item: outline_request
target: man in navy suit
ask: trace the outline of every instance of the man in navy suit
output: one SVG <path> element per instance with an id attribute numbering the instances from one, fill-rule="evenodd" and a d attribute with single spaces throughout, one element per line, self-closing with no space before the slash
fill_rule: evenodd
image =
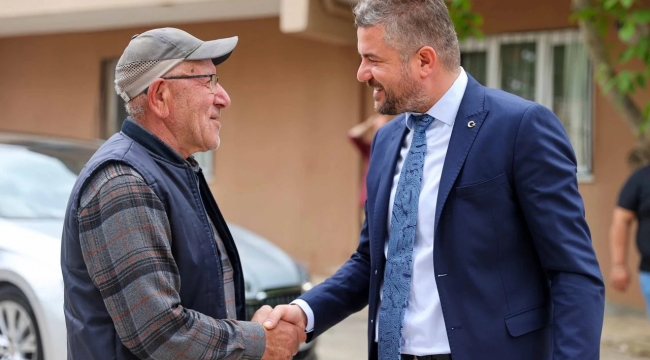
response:
<path id="1" fill-rule="evenodd" d="M 538 360 L 598 360 L 604 308 L 604 285 L 585 219 L 583 203 L 577 185 L 575 156 L 563 127 L 555 115 L 545 107 L 504 92 L 481 86 L 461 68 L 458 41 L 444 0 L 361 0 L 354 9 L 359 51 L 362 61 L 356 77 L 373 88 L 375 109 L 382 114 L 401 114 L 380 129 L 373 142 L 367 181 L 366 221 L 362 227 L 358 249 L 337 273 L 290 305 L 276 307 L 265 326 L 272 328 L 279 317 L 305 327 L 311 340 L 342 320 L 369 305 L 368 334 L 369 359 Z"/>

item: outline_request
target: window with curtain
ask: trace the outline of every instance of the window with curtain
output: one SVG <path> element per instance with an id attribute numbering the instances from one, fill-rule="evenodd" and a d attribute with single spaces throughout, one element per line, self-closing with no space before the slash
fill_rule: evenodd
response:
<path id="1" fill-rule="evenodd" d="M 536 81 L 535 77 L 536 59 L 536 43 L 523 43 L 521 44 L 506 44 L 502 45 L 500 50 L 501 64 L 501 83 L 500 88 L 504 90 L 529 100 L 535 100 L 535 89 Z"/>
<path id="2" fill-rule="evenodd" d="M 590 166 L 591 142 L 582 140 L 591 138 L 591 123 L 590 118 L 591 96 L 590 69 L 586 47 L 581 44 L 555 45 L 553 52 L 553 102 L 552 109 L 563 124 L 574 147 L 580 172 L 585 173 L 590 173 Z"/>
<path id="3" fill-rule="evenodd" d="M 553 110 L 563 124 L 576 154 L 579 180 L 587 181 L 592 179 L 592 89 L 591 70 L 586 47 L 581 40 L 577 30 L 506 34 L 487 37 L 483 39 L 471 39 L 461 43 L 461 64 L 468 73 L 481 83 L 487 86 L 504 90 L 526 99 L 533 100 Z"/>
<path id="4" fill-rule="evenodd" d="M 124 121 L 128 116 L 125 109 L 125 102 L 114 90 L 115 69 L 118 59 L 110 59 L 103 62 L 103 106 L 104 112 L 103 123 L 101 133 L 102 138 L 107 139 L 114 134 L 120 131 Z M 200 152 L 193 155 L 200 165 L 203 171 L 207 181 L 211 181 L 214 176 L 214 151 Z"/>
<path id="5" fill-rule="evenodd" d="M 461 53 L 461 66 L 469 73 L 473 76 L 475 80 L 476 80 L 483 85 L 486 85 L 487 55 L 485 51 L 476 51 L 472 52 L 465 52 Z"/>

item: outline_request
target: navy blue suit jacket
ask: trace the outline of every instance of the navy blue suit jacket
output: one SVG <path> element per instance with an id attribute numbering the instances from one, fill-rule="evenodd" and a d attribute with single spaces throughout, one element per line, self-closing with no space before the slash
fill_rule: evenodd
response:
<path id="1" fill-rule="evenodd" d="M 501 360 L 598 359 L 604 308 L 604 286 L 584 215 L 584 208 L 577 184 L 575 156 L 562 124 L 551 111 L 540 105 L 501 91 L 483 87 L 470 77 L 453 129 L 441 177 L 436 212 L 433 258 L 437 284 L 453 360 L 497 359 Z M 381 128 L 374 139 L 367 179 L 366 221 L 362 229 L 358 249 L 335 275 L 302 296 L 314 312 L 315 328 L 309 339 L 317 336 L 349 315 L 369 305 L 368 334 L 369 359 L 376 359 L 375 324 L 385 263 L 384 245 L 388 235 L 387 223 L 389 195 L 401 144 L 406 132 L 403 114 Z"/>

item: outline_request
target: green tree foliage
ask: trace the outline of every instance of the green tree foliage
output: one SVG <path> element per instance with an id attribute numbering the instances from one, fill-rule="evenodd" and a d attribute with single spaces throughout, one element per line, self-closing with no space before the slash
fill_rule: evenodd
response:
<path id="1" fill-rule="evenodd" d="M 596 77 L 602 92 L 615 103 L 621 116 L 629 125 L 637 136 L 638 142 L 629 159 L 635 166 L 650 162 L 650 98 L 644 104 L 638 105 L 632 100 L 632 96 L 640 89 L 645 89 L 650 81 L 650 9 L 647 0 L 571 0 L 574 12 L 572 19 L 578 22 L 590 55 L 591 60 L 596 70 Z M 483 36 L 480 30 L 483 20 L 481 16 L 471 10 L 471 0 L 446 0 L 453 21 L 460 39 Z M 614 55 L 611 45 L 606 39 L 611 28 L 616 27 L 618 38 L 625 48 L 620 54 Z"/>
<path id="2" fill-rule="evenodd" d="M 483 35 L 480 29 L 483 23 L 483 19 L 478 13 L 471 11 L 471 0 L 446 0 L 447 5 L 458 36 L 460 40 L 471 37 L 481 38 Z"/>
<path id="3" fill-rule="evenodd" d="M 611 78 L 598 80 L 607 80 L 602 83 L 604 92 L 609 92 L 615 87 L 623 94 L 634 94 L 638 88 L 645 88 L 650 74 L 650 34 L 648 30 L 650 25 L 650 8 L 634 7 L 640 0 L 598 0 L 592 1 L 592 5 L 576 12 L 575 17 L 579 20 L 590 22 L 596 29 L 601 37 L 605 37 L 611 24 L 615 24 L 618 29 L 618 38 L 627 45 L 625 50 L 617 59 L 619 65 L 626 65 L 635 60 L 639 60 L 645 65 L 643 70 L 621 70 Z M 650 102 L 645 105 L 643 116 L 647 120 L 650 113 Z"/>
<path id="4" fill-rule="evenodd" d="M 602 91 L 615 102 L 622 116 L 635 132 L 638 140 L 637 146 L 631 154 L 630 161 L 637 166 L 650 162 L 650 140 L 647 133 L 650 128 L 650 99 L 639 106 L 630 98 L 640 89 L 645 89 L 650 77 L 650 11 L 645 0 L 572 0 L 575 12 L 573 16 L 579 23 L 589 49 L 591 59 L 595 66 L 597 79 Z M 605 40 L 613 25 L 617 30 L 617 36 L 624 48 L 620 54 L 613 55 L 611 45 Z"/>

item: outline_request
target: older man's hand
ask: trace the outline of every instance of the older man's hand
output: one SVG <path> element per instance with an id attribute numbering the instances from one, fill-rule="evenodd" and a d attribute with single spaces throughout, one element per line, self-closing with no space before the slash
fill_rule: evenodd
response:
<path id="1" fill-rule="evenodd" d="M 282 320 L 273 321 L 273 327 L 269 328 L 267 319 L 270 319 L 273 315 L 271 307 L 267 306 L 262 306 L 254 315 L 252 321 L 260 323 L 264 325 L 266 334 L 266 348 L 261 360 L 276 360 L 280 359 L 285 360 L 292 359 L 293 356 L 297 354 L 300 344 L 306 340 L 305 326 Z"/>

